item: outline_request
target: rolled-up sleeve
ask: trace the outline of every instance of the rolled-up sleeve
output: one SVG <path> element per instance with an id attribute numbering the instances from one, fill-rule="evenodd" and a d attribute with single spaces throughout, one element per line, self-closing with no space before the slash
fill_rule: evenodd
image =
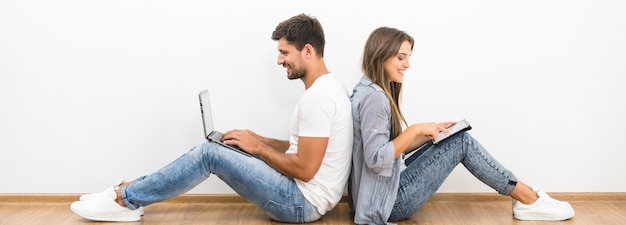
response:
<path id="1" fill-rule="evenodd" d="M 363 96 L 360 107 L 361 129 L 360 131 L 363 139 L 364 157 L 364 162 L 367 168 L 376 174 L 387 177 L 391 176 L 395 159 L 394 160 L 395 152 L 393 142 L 390 141 L 390 126 L 391 112 L 389 100 L 382 91 L 376 91 L 372 91 Z"/>

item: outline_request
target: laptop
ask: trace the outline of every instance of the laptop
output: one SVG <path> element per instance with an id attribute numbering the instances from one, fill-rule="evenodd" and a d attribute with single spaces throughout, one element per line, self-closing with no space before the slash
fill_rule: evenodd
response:
<path id="1" fill-rule="evenodd" d="M 206 139 L 211 142 L 216 143 L 225 147 L 232 150 L 247 156 L 253 156 L 246 152 L 237 146 L 224 144 L 221 140 L 223 135 L 221 132 L 214 130 L 210 104 L 209 99 L 209 93 L 207 88 L 199 93 L 200 108 L 203 124 L 204 134 Z"/>

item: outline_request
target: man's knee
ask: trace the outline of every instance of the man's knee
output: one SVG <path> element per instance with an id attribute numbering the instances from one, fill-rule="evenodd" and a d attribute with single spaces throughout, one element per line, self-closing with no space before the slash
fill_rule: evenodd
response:
<path id="1" fill-rule="evenodd" d="M 194 146 L 192 149 L 191 148 L 187 154 L 195 161 L 199 160 L 206 161 L 204 160 L 209 160 L 210 157 L 215 154 L 217 146 L 215 143 L 207 142 L 205 142 L 198 146 Z"/>

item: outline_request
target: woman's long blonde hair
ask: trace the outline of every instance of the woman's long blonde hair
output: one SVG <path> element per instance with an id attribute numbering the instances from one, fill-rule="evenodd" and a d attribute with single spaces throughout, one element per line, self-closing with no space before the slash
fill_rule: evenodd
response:
<path id="1" fill-rule="evenodd" d="M 412 51 L 414 44 L 414 39 L 406 33 L 397 29 L 388 27 L 380 27 L 373 31 L 366 42 L 363 54 L 362 65 L 362 70 L 367 77 L 375 84 L 381 87 L 389 99 L 391 107 L 391 139 L 397 137 L 403 130 L 403 125 L 407 124 L 405 119 L 399 108 L 399 104 L 401 97 L 402 84 L 390 80 L 388 74 L 384 68 L 384 62 L 388 59 L 396 56 L 400 48 L 401 44 L 405 41 L 409 41 Z"/>

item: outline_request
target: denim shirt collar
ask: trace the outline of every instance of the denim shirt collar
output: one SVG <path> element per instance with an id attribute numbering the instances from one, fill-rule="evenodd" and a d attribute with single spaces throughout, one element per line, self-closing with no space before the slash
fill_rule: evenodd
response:
<path id="1" fill-rule="evenodd" d="M 365 75 L 363 75 L 358 83 L 358 85 L 366 86 L 370 86 L 374 88 L 377 91 L 383 91 L 381 87 L 378 85 L 373 83 L 371 79 Z"/>

